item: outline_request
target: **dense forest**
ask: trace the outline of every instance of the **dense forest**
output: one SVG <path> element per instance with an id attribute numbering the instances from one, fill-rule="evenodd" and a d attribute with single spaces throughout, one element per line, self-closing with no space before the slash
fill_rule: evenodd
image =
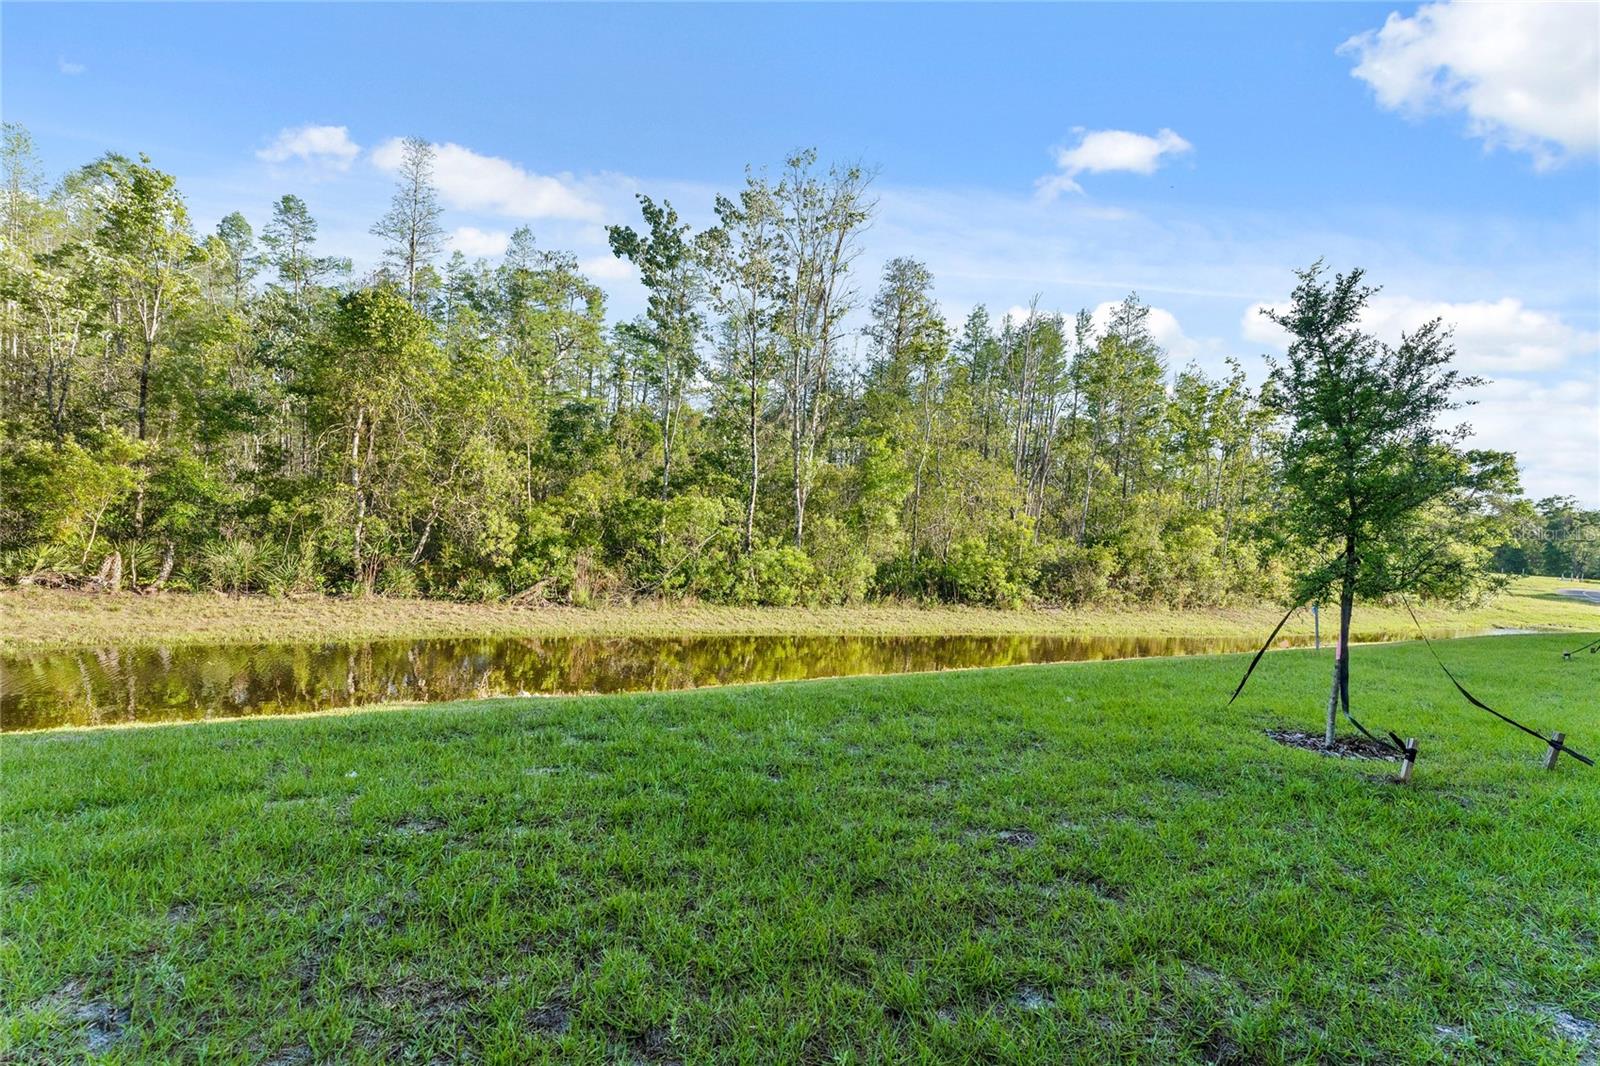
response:
<path id="1" fill-rule="evenodd" d="M 391 208 L 372 227 L 388 248 L 383 265 L 364 278 L 317 246 L 317 223 L 297 196 L 283 195 L 259 233 L 235 212 L 208 234 L 195 233 L 174 179 L 148 162 L 110 154 L 48 185 L 23 128 L 6 126 L 0 283 L 4 416 L 0 453 L 0 578 L 92 588 L 369 593 L 584 604 L 666 596 L 730 603 L 834 603 L 886 597 L 982 604 L 1136 602 L 1196 605 L 1279 595 L 1303 565 L 1275 525 L 1280 434 L 1271 381 L 1253 388 L 1237 364 L 1222 378 L 1171 365 L 1149 331 L 1147 307 L 1131 294 L 1105 322 L 1040 309 L 997 317 L 980 305 L 956 328 L 944 320 L 925 264 L 891 258 L 878 277 L 862 277 L 857 262 L 874 208 L 869 173 L 799 154 L 714 203 L 715 225 L 698 233 L 668 204 L 640 196 L 640 221 L 608 230 L 613 252 L 631 262 L 649 295 L 639 318 L 609 323 L 604 294 L 567 255 L 520 229 L 499 263 L 446 255 L 430 145 L 410 140 Z M 1600 566 L 1600 514 L 1560 498 L 1533 503 L 1503 495 L 1480 506 L 1477 522 L 1442 521 L 1435 532 L 1513 572 L 1594 573 Z"/>

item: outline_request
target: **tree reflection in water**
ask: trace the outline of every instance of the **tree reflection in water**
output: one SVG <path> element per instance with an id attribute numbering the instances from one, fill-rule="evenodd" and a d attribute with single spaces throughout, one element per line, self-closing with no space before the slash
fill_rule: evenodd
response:
<path id="1" fill-rule="evenodd" d="M 584 638 L 512 638 L 391 641 L 351 644 L 108 648 L 14 653 L 0 658 L 0 728 L 11 731 L 53 727 L 293 713 L 380 702 L 445 700 L 509 695 L 637 691 L 824 677 L 1254 650 L 1250 640 L 1237 638 L 972 636 L 924 637 L 715 636 L 678 639 Z"/>

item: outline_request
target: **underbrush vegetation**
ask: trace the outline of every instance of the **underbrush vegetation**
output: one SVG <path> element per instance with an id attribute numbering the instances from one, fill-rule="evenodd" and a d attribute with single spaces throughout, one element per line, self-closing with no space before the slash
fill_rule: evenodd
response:
<path id="1" fill-rule="evenodd" d="M 1037 667 L 599 698 L 489 701 L 297 719 L 5 737 L 0 1058 L 59 1062 L 94 1052 L 118 1062 L 669 1061 L 1581 1062 L 1600 1049 L 1599 879 L 1600 772 L 1566 759 L 1545 773 L 1539 743 L 1462 702 L 1420 644 L 1360 649 L 1354 706 L 1370 727 L 1418 737 L 1423 757 L 1409 787 L 1391 784 L 1392 762 L 1332 758 L 1276 743 L 1265 730 L 1316 730 L 1327 693 L 1328 652 L 1270 654 L 1237 704 L 1224 708 L 1244 656 Z M 1457 640 L 1440 649 L 1463 682 L 1492 705 L 1600 755 L 1596 662 L 1560 658 L 1572 635 Z"/>

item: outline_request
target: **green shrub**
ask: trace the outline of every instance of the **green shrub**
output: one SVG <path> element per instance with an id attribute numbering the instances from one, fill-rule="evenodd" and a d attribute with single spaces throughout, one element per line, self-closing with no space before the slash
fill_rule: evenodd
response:
<path id="1" fill-rule="evenodd" d="M 750 554 L 749 567 L 752 579 L 754 602 L 772 606 L 792 606 L 803 598 L 813 577 L 814 569 L 810 558 L 799 548 L 790 544 L 759 547 Z"/>
<path id="2" fill-rule="evenodd" d="M 384 565 L 380 572 L 375 586 L 378 593 L 385 596 L 400 598 L 410 598 L 418 595 L 419 589 L 418 577 L 414 568 L 403 563 L 391 562 Z"/>
<path id="3" fill-rule="evenodd" d="M 217 540 L 203 550 L 200 565 L 203 584 L 212 590 L 234 594 L 266 590 L 268 574 L 274 567 L 282 565 L 282 556 L 266 545 L 259 545 L 247 538 Z"/>
<path id="4" fill-rule="evenodd" d="M 865 599 L 873 583 L 874 567 L 860 535 L 834 516 L 827 516 L 812 525 L 812 549 L 810 555 L 815 574 L 811 597 L 817 602 L 831 604 L 857 603 Z"/>
<path id="5" fill-rule="evenodd" d="M 499 601 L 506 597 L 507 591 L 504 585 L 497 577 L 490 575 L 473 574 L 465 577 L 459 581 L 456 587 L 456 597 L 465 601 L 486 603 Z"/>
<path id="6" fill-rule="evenodd" d="M 1042 595 L 1049 601 L 1065 605 L 1079 607 L 1102 602 L 1108 595 L 1110 574 L 1115 562 L 1115 553 L 1105 546 L 1086 547 L 1068 544 L 1058 548 L 1056 553 L 1040 564 L 1038 586 Z"/>
<path id="7" fill-rule="evenodd" d="M 19 582 L 75 581 L 83 575 L 85 569 L 81 563 L 81 550 L 70 544 L 45 543 L 26 548 L 9 550 L 0 555 L 0 577 Z"/>

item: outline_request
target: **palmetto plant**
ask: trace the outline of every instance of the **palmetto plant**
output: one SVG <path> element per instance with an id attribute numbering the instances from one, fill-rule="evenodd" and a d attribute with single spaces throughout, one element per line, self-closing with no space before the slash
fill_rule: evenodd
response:
<path id="1" fill-rule="evenodd" d="M 122 559 L 124 585 L 130 588 L 137 588 L 155 578 L 160 567 L 161 545 L 148 539 L 128 538 L 115 541 L 109 545 L 109 552 L 120 552 Z"/>
<path id="2" fill-rule="evenodd" d="M 282 563 L 281 555 L 268 545 L 260 545 L 248 539 L 219 540 L 206 548 L 202 555 L 201 567 L 205 584 L 214 590 L 236 594 L 260 590 L 274 566 Z"/>
<path id="3" fill-rule="evenodd" d="M 80 563 L 81 551 L 71 544 L 47 543 L 0 553 L 0 574 L 19 583 L 70 582 L 80 577 L 84 569 Z"/>
<path id="4" fill-rule="evenodd" d="M 274 596 L 284 596 L 322 591 L 323 585 L 315 554 L 310 545 L 306 544 L 272 551 L 260 567 L 259 590 Z"/>

